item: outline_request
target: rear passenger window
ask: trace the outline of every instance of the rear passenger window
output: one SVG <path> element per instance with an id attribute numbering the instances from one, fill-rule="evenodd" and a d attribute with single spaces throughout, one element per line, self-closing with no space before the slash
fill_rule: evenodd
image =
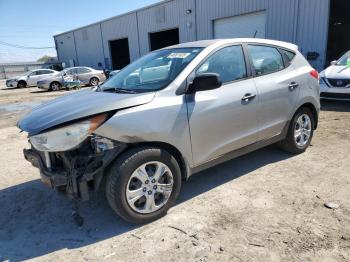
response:
<path id="1" fill-rule="evenodd" d="M 281 55 L 277 49 L 273 47 L 253 45 L 248 45 L 248 48 L 256 74 L 257 76 L 268 74 L 282 70 L 284 67 L 283 60 Z"/>
<path id="2" fill-rule="evenodd" d="M 232 46 L 221 49 L 209 57 L 200 67 L 195 74 L 208 73 L 214 73 L 218 74 L 222 83 L 225 83 L 241 79 L 246 77 L 247 75 L 245 62 L 242 47 L 240 45 Z"/>
<path id="3" fill-rule="evenodd" d="M 294 58 L 296 54 L 293 52 L 287 50 L 281 49 L 280 50 L 280 51 L 284 57 L 285 61 L 287 61 L 288 65 L 292 63 L 291 62 Z"/>

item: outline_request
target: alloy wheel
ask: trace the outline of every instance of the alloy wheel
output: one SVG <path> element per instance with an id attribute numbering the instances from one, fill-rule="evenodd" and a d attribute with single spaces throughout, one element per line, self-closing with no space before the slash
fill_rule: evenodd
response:
<path id="1" fill-rule="evenodd" d="M 99 82 L 97 78 L 93 78 L 90 83 L 92 86 L 97 86 Z"/>
<path id="2" fill-rule="evenodd" d="M 312 130 L 312 123 L 310 118 L 307 114 L 303 114 L 299 116 L 296 122 L 294 132 L 294 136 L 295 142 L 298 147 L 303 147 L 309 142 Z"/>
<path id="3" fill-rule="evenodd" d="M 60 89 L 60 85 L 57 83 L 53 83 L 51 86 L 52 90 L 55 91 L 59 91 Z"/>
<path id="4" fill-rule="evenodd" d="M 166 204 L 169 199 L 173 189 L 173 175 L 171 171 L 167 165 L 161 162 L 157 161 L 151 161 L 153 162 L 148 162 L 138 167 L 132 174 L 129 179 L 126 190 L 126 198 L 129 205 L 133 210 L 139 213 L 146 214 L 154 212 L 158 210 Z"/>

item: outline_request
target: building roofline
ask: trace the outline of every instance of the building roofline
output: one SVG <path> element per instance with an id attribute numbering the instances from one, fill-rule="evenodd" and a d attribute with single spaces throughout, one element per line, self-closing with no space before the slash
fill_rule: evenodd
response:
<path id="1" fill-rule="evenodd" d="M 173 0 L 160 0 L 162 1 L 149 5 L 124 13 L 111 17 L 83 26 L 73 29 L 57 34 L 53 35 L 54 38 L 58 36 L 59 36 L 77 31 L 82 29 L 100 24 L 111 20 L 125 16 L 142 11 L 170 2 L 175 1 Z"/>

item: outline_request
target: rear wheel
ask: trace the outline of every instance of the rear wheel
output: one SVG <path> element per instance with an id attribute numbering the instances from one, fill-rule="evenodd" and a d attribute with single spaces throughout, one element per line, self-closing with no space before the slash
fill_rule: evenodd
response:
<path id="1" fill-rule="evenodd" d="M 305 107 L 300 109 L 294 116 L 290 124 L 286 138 L 280 144 L 283 149 L 288 152 L 296 154 L 303 153 L 307 148 L 310 145 L 313 135 L 315 121 L 312 113 L 309 109 Z"/>
<path id="2" fill-rule="evenodd" d="M 50 85 L 50 90 L 53 91 L 59 91 L 62 87 L 62 85 L 58 82 L 52 82 Z"/>
<path id="3" fill-rule="evenodd" d="M 91 78 L 89 82 L 91 86 L 97 86 L 99 83 L 99 79 L 95 77 Z"/>
<path id="4" fill-rule="evenodd" d="M 175 202 L 180 190 L 181 184 L 181 175 L 179 166 L 175 158 L 166 151 L 158 148 L 147 147 L 133 149 L 125 153 L 116 160 L 109 171 L 106 183 L 106 197 L 112 209 L 121 217 L 125 220 L 134 223 L 146 223 L 157 219 L 165 215 L 167 211 Z"/>

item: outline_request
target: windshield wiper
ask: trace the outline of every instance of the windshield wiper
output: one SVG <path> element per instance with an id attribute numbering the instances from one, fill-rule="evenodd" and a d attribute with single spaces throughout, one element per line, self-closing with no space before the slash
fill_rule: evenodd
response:
<path id="1" fill-rule="evenodd" d="M 116 88 L 110 88 L 102 89 L 103 92 L 113 91 L 117 93 L 123 93 L 132 94 L 136 94 L 137 92 L 133 90 L 129 89 L 127 89 L 115 87 Z"/>

